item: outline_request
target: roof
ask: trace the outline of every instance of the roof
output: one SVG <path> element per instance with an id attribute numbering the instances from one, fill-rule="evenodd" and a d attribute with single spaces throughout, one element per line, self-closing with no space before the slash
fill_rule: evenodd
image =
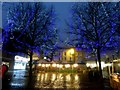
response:
<path id="1" fill-rule="evenodd" d="M 49 64 L 56 63 L 53 61 L 50 62 L 43 59 L 36 62 L 38 63 Z"/>

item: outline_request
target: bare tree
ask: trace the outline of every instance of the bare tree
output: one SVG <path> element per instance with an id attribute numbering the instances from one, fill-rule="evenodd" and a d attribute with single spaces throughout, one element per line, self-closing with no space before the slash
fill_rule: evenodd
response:
<path id="1" fill-rule="evenodd" d="M 43 6 L 43 4 L 36 2 L 38 3 L 16 3 L 16 6 L 8 11 L 8 28 L 7 32 L 9 37 L 8 41 L 11 40 L 14 47 L 15 49 L 16 47 L 17 51 L 24 53 L 30 56 L 30 64 L 29 62 L 30 70 L 30 74 L 32 74 L 32 62 L 33 52 L 37 52 L 38 51 L 42 52 L 44 49 L 48 49 L 54 45 L 56 41 L 56 38 L 57 30 L 54 25 L 55 19 L 55 15 L 53 6 L 48 9 Z"/>
<path id="2" fill-rule="evenodd" d="M 71 34 L 75 35 L 73 41 L 77 41 L 79 43 L 80 47 L 84 48 L 89 49 L 96 53 L 97 59 L 99 63 L 99 69 L 101 77 L 102 77 L 101 60 L 101 51 L 103 48 L 110 47 L 108 46 L 112 43 L 110 43 L 113 39 L 115 35 L 116 32 L 113 25 L 113 21 L 110 18 L 112 17 L 108 16 L 107 12 L 106 12 L 105 7 L 110 7 L 111 4 L 108 3 L 96 2 L 91 3 L 93 2 L 89 3 L 82 3 L 84 4 L 79 3 L 75 4 L 72 9 L 73 15 L 73 21 L 72 25 L 69 25 L 72 30 L 72 31 L 68 32 Z M 108 8 L 106 8 L 108 10 L 111 12 L 112 11 Z"/>

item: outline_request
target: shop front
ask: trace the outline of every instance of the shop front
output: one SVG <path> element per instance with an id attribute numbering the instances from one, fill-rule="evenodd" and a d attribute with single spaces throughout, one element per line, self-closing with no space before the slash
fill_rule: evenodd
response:
<path id="1" fill-rule="evenodd" d="M 112 67 L 112 72 L 110 76 L 110 83 L 111 87 L 115 90 L 120 90 L 120 59 L 116 60 L 113 60 Z"/>
<path id="2" fill-rule="evenodd" d="M 15 58 L 14 69 L 26 69 L 26 67 L 29 61 L 29 58 L 27 58 L 20 56 L 16 55 Z"/>

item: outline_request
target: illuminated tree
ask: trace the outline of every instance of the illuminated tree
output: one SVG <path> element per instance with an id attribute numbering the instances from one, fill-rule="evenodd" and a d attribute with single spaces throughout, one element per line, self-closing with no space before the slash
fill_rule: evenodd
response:
<path id="1" fill-rule="evenodd" d="M 29 62 L 30 69 L 30 73 L 32 73 L 32 60 L 33 52 L 41 52 L 46 49 L 53 48 L 55 44 L 57 37 L 57 29 L 55 27 L 55 23 L 54 25 L 55 19 L 55 15 L 53 7 L 51 7 L 48 9 L 44 7 L 42 3 L 31 3 L 25 2 L 27 3 L 16 3 L 16 6 L 8 11 L 8 27 L 6 31 L 4 32 L 8 33 L 4 36 L 6 38 L 5 45 L 6 47 L 8 42 L 11 42 L 12 45 L 11 46 L 15 48 L 14 52 L 15 51 L 19 52 L 24 53 L 30 56 L 30 64 Z M 9 44 L 10 46 L 10 43 Z"/>
<path id="2" fill-rule="evenodd" d="M 114 43 L 114 44 L 112 48 L 114 47 L 116 50 L 116 55 L 119 59 L 120 55 L 119 54 L 120 50 L 120 46 L 119 48 L 120 44 L 120 28 L 119 30 L 120 26 L 120 2 L 115 2 L 117 3 L 111 3 L 111 7 L 104 7 L 104 9 L 106 12 L 106 14 L 111 18 L 109 18 L 112 22 L 112 24 L 114 28 L 112 28 L 116 31 L 116 35 L 114 35 L 114 37 L 111 43 L 112 46 L 112 43 Z M 105 2 L 105 4 L 106 4 L 106 3 Z M 113 41 L 114 41 L 115 42 L 113 42 Z"/>
<path id="3" fill-rule="evenodd" d="M 110 12 L 112 12 L 113 11 L 109 8 L 111 4 L 112 5 L 113 5 L 112 9 L 116 3 L 112 4 L 111 3 L 93 2 L 94 3 L 90 2 L 92 3 L 78 3 L 73 6 L 72 10 L 73 18 L 72 16 L 73 23 L 71 24 L 69 24 L 71 31 L 70 30 L 69 34 L 73 34 L 73 38 L 72 41 L 78 42 L 74 44 L 80 45 L 78 46 L 80 47 L 89 50 L 90 52 L 94 52 L 96 55 L 97 59 L 99 63 L 99 69 L 101 77 L 102 77 L 101 60 L 101 51 L 108 47 L 116 46 L 115 45 L 115 43 L 116 33 L 115 27 L 112 19 L 111 21 L 111 18 L 114 18 L 109 16 L 106 11 L 105 8 Z M 114 42 L 114 43 L 110 43 L 113 42 Z M 115 12 L 116 14 L 116 11 Z"/>

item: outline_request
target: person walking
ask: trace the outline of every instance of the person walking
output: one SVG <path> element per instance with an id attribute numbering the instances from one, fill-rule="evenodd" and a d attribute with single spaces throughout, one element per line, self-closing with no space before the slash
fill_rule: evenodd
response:
<path id="1" fill-rule="evenodd" d="M 8 70 L 8 66 L 4 64 L 2 66 L 2 78 L 5 76 Z"/>

